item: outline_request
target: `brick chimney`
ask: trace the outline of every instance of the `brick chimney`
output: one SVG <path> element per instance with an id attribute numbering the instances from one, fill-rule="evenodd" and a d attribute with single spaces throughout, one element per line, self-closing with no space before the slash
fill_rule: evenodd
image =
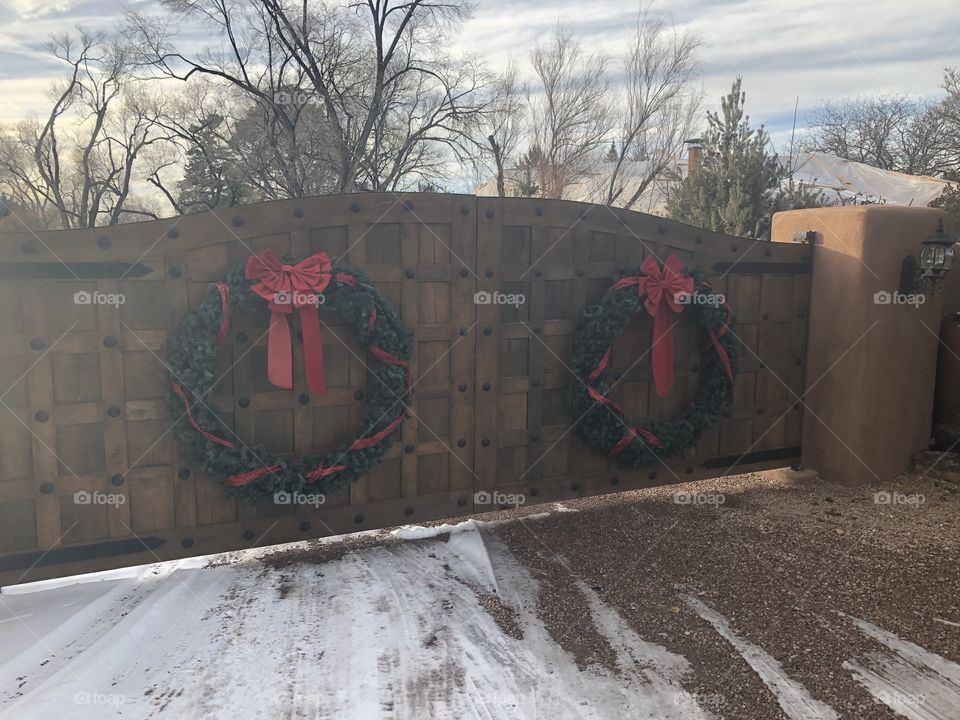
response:
<path id="1" fill-rule="evenodd" d="M 700 161 L 702 153 L 702 138 L 693 138 L 684 141 L 688 148 L 687 163 L 688 174 L 691 173 Z"/>

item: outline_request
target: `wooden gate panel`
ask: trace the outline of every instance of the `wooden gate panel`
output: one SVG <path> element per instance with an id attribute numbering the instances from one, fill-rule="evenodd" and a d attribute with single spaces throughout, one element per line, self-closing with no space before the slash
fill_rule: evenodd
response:
<path id="1" fill-rule="evenodd" d="M 522 312 L 477 308 L 484 334 L 478 337 L 478 384 L 490 383 L 490 390 L 478 394 L 477 425 L 478 440 L 477 489 L 524 495 L 528 503 L 786 465 L 799 458 L 799 411 L 792 409 L 803 388 L 803 348 L 806 336 L 805 313 L 809 299 L 809 260 L 807 247 L 748 242 L 649 216 L 582 204 L 541 200 L 481 198 L 479 202 L 478 261 L 485 274 L 479 287 L 489 292 L 525 292 L 529 301 Z M 717 291 L 725 294 L 740 323 L 736 331 L 745 344 L 730 416 L 705 434 L 695 448 L 646 469 L 625 469 L 584 444 L 573 428 L 578 419 L 570 416 L 569 393 L 575 378 L 569 368 L 573 333 L 585 308 L 600 300 L 617 268 L 638 267 L 650 253 L 662 261 L 672 254 L 703 273 Z M 653 319 L 638 314 L 615 343 L 612 355 L 613 397 L 641 426 L 676 415 L 697 392 L 702 330 L 689 317 L 682 317 L 675 329 L 675 387 L 665 399 L 655 395 L 649 353 Z M 489 504 L 476 510 L 498 509 Z"/>
<path id="2" fill-rule="evenodd" d="M 493 509 L 473 499 L 478 491 L 520 492 L 533 502 L 783 464 L 799 454 L 800 412 L 791 409 L 802 388 L 809 286 L 807 248 L 741 241 L 630 212 L 565 202 L 424 194 L 363 194 L 278 202 L 113 228 L 0 236 L 0 391 L 0 584 L 307 538 Z M 335 493 L 318 509 L 262 502 L 255 505 L 229 500 L 218 479 L 200 474 L 176 447 L 168 405 L 165 361 L 170 338 L 185 312 L 197 306 L 230 266 L 268 248 L 300 257 L 322 250 L 365 272 L 394 304 L 413 333 L 411 368 L 417 389 L 400 439 L 368 476 Z M 698 448 L 655 467 L 626 471 L 584 444 L 572 429 L 569 404 L 571 340 L 584 308 L 602 297 L 616 268 L 639 265 L 649 251 L 661 258 L 672 252 L 707 273 L 735 310 L 746 347 L 731 416 L 703 437 Z M 330 309 L 321 309 L 329 393 L 313 398 L 305 384 L 302 353 L 295 347 L 295 388 L 281 391 L 266 382 L 267 310 L 233 316 L 230 334 L 218 357 L 219 381 L 207 401 L 242 443 L 264 443 L 286 456 L 333 448 L 360 432 L 368 356 Z M 652 321 L 638 316 L 614 346 L 612 371 L 623 375 L 612 395 L 641 423 L 670 416 L 696 391 L 700 334 L 691 322 L 676 327 L 676 389 L 663 401 L 653 392 L 648 358 Z M 120 307 L 74 304 L 77 291 L 124 294 Z M 118 505 L 77 504 L 76 492 L 99 492 L 124 498 Z M 525 296 L 517 307 L 486 302 L 477 292 Z"/>

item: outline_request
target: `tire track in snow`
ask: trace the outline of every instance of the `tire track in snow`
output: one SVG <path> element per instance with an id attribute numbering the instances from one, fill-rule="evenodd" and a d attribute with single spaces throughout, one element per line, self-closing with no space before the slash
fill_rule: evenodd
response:
<path id="1" fill-rule="evenodd" d="M 940 656 L 861 619 L 845 615 L 864 634 L 885 646 L 890 652 L 879 651 L 844 662 L 842 667 L 852 673 L 855 680 L 875 698 L 902 716 L 914 720 L 956 720 L 960 711 L 960 666 Z"/>
<path id="2" fill-rule="evenodd" d="M 830 706 L 813 698 L 804 686 L 787 675 L 779 662 L 758 646 L 738 636 L 730 627 L 729 621 L 697 598 L 686 594 L 684 601 L 739 653 L 774 695 L 785 714 L 792 720 L 838 720 L 839 716 Z"/>

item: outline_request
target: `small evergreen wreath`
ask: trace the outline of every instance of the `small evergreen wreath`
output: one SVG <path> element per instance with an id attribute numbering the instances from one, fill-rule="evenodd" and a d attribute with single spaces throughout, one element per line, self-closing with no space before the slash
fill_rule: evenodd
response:
<path id="1" fill-rule="evenodd" d="M 359 439 L 343 444 L 327 455 L 312 454 L 282 460 L 261 444 L 248 446 L 232 430 L 209 406 L 209 396 L 218 379 L 215 368 L 217 351 L 228 333 L 231 314 L 252 311 L 263 301 L 243 264 L 232 268 L 223 282 L 210 285 L 203 303 L 183 318 L 173 337 L 170 365 L 169 399 L 175 423 L 175 433 L 181 447 L 202 471 L 221 478 L 233 495 L 253 500 L 282 492 L 328 494 L 367 473 L 384 455 L 403 421 L 412 392 L 409 370 L 410 336 L 390 302 L 356 269 L 330 267 L 325 255 L 320 253 L 326 265 L 323 304 L 334 307 L 355 337 L 378 360 L 372 367 L 364 393 L 364 429 Z"/>
<path id="2" fill-rule="evenodd" d="M 687 269 L 672 255 L 663 267 L 649 257 L 641 269 L 619 273 L 599 304 L 584 311 L 585 321 L 574 337 L 572 368 L 578 380 L 572 387 L 572 414 L 579 419 L 577 430 L 592 446 L 616 458 L 626 466 L 640 467 L 654 463 L 693 446 L 703 432 L 728 413 L 732 402 L 733 377 L 738 367 L 740 342 L 727 330 L 734 324 L 729 309 L 698 272 Z M 613 344 L 633 315 L 645 308 L 652 315 L 662 310 L 664 302 L 675 307 L 667 313 L 688 309 L 708 335 L 703 349 L 713 351 L 705 363 L 704 379 L 697 395 L 685 410 L 670 422 L 655 424 L 648 430 L 636 428 L 617 404 L 608 397 L 607 366 Z M 652 348 L 654 352 L 660 342 L 671 342 L 668 327 L 666 339 L 662 335 Z M 672 385 L 672 352 L 668 350 L 670 378 L 666 381 Z M 670 294 L 679 290 L 690 299 Z"/>

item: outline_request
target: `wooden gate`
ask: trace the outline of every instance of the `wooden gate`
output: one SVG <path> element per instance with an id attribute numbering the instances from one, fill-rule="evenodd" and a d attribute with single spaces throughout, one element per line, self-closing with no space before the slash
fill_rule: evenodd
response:
<path id="1" fill-rule="evenodd" d="M 528 503 L 789 464 L 799 457 L 800 411 L 793 405 L 803 389 L 803 354 L 809 293 L 809 247 L 752 242 L 710 233 L 651 216 L 568 202 L 430 194 L 363 194 L 282 201 L 113 228 L 0 235 L 0 585 L 497 509 L 477 492 L 520 492 Z M 299 257 L 321 250 L 366 273 L 395 305 L 414 337 L 415 402 L 400 439 L 367 477 L 332 495 L 319 508 L 231 501 L 216 480 L 195 471 L 177 449 L 167 408 L 165 361 L 168 339 L 181 318 L 232 265 L 267 248 Z M 662 258 L 672 252 L 704 272 L 738 315 L 738 334 L 746 344 L 732 415 L 703 439 L 695 450 L 660 466 L 625 472 L 579 441 L 568 411 L 570 338 L 583 308 L 600 297 L 618 266 L 638 266 L 648 252 Z M 333 448 L 359 432 L 367 359 L 331 310 L 323 310 L 327 395 L 312 398 L 304 384 L 301 352 L 292 393 L 266 383 L 266 313 L 235 318 L 219 360 L 222 377 L 212 404 L 241 439 L 292 455 Z M 640 424 L 669 416 L 694 395 L 697 378 L 696 328 L 691 321 L 676 332 L 677 384 L 665 402 L 651 392 L 649 361 L 638 362 L 618 383 L 614 396 Z M 639 317 L 614 347 L 613 370 L 626 369 L 650 344 L 650 321 Z M 523 294 L 525 302 L 514 306 L 484 304 L 477 292 Z"/>

